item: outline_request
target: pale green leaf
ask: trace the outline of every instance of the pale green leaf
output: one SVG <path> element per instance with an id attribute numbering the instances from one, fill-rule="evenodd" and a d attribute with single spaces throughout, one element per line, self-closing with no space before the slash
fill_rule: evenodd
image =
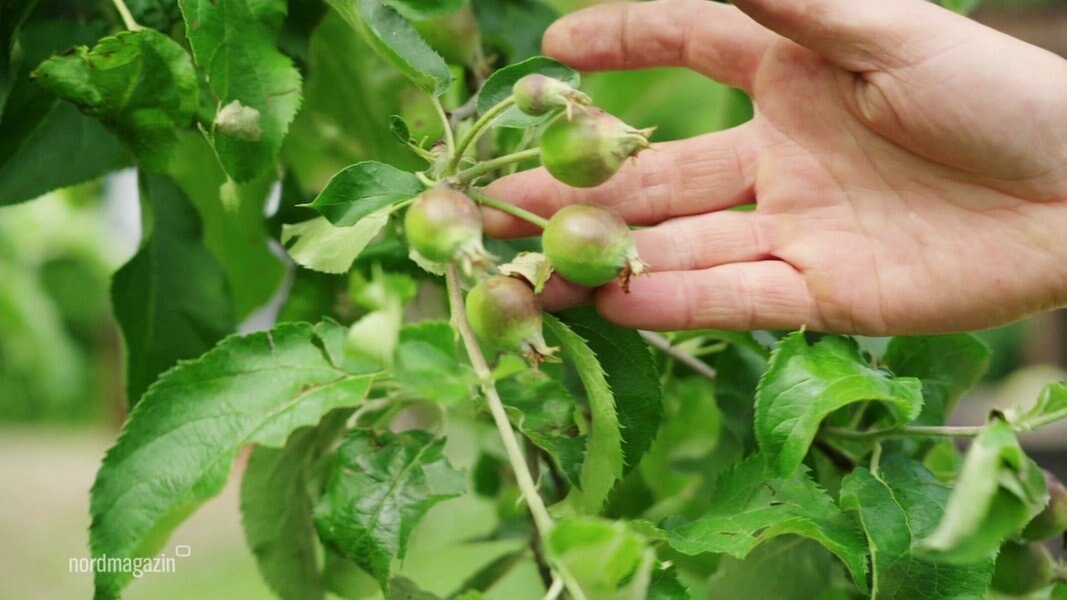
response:
<path id="1" fill-rule="evenodd" d="M 421 398 L 439 401 L 450 406 L 459 406 L 470 401 L 477 384 L 477 379 L 470 367 L 457 348 L 454 328 L 446 321 L 426 321 L 407 325 L 400 331 L 395 361 L 396 368 L 394 376 L 401 388 Z"/>
<path id="2" fill-rule="evenodd" d="M 765 541 L 780 535 L 792 534 L 813 539 L 836 555 L 848 568 L 856 584 L 862 589 L 866 588 L 866 543 L 856 523 L 837 506 L 828 494 L 814 483 L 804 469 L 797 469 L 787 478 L 777 477 L 767 470 L 764 457 L 757 455 L 745 460 L 720 478 L 710 505 L 704 514 L 691 522 L 664 523 L 667 539 L 671 546 L 682 553 L 691 555 L 708 552 L 725 553 L 741 559 Z"/>
<path id="3" fill-rule="evenodd" d="M 494 72 L 486 81 L 478 95 L 478 113 L 483 114 L 512 95 L 512 90 L 515 83 L 524 76 L 536 73 L 559 79 L 575 88 L 580 85 L 580 74 L 555 60 L 540 56 L 536 56 L 516 64 L 510 65 Z M 527 115 L 513 105 L 493 121 L 496 126 L 503 127 L 522 128 L 534 126 L 551 118 L 552 114 L 537 116 Z"/>
<path id="4" fill-rule="evenodd" d="M 1067 418 L 1067 382 L 1055 382 L 1045 387 L 1042 391 L 1033 407 L 1020 419 L 1020 426 L 1027 428 L 1034 428 Z"/>
<path id="5" fill-rule="evenodd" d="M 949 488 L 941 483 L 919 462 L 904 458 L 884 460 L 877 475 L 864 468 L 858 468 L 844 478 L 841 491 L 841 506 L 847 510 L 856 511 L 866 534 L 870 550 L 872 569 L 872 598 L 903 600 L 949 600 L 982 597 L 988 587 L 993 571 L 993 559 L 987 558 L 964 564 L 951 564 L 923 555 L 915 550 L 918 542 L 932 532 L 941 518 L 950 493 Z"/>
<path id="6" fill-rule="evenodd" d="M 581 471 L 581 489 L 572 489 L 568 497 L 569 502 L 579 513 L 597 514 L 603 506 L 616 481 L 622 478 L 625 463 L 622 444 L 622 436 L 613 394 L 602 367 L 587 341 L 553 316 L 546 314 L 544 318 L 545 328 L 558 339 L 565 357 L 574 366 L 585 389 L 590 409 L 591 426 L 586 445 L 586 459 Z"/>
<path id="7" fill-rule="evenodd" d="M 369 161 L 349 166 L 336 174 L 310 205 L 335 225 L 341 227 L 354 225 L 361 219 L 387 206 L 410 199 L 423 191 L 424 186 L 414 174 L 379 162 Z"/>
<path id="8" fill-rule="evenodd" d="M 295 224 L 282 226 L 281 241 L 295 262 L 304 267 L 327 273 L 346 273 L 362 251 L 380 232 L 387 223 L 392 212 L 396 209 L 396 205 L 388 205 L 361 219 L 356 225 L 345 227 L 335 227 L 326 218 L 321 217 Z"/>
<path id="9" fill-rule="evenodd" d="M 170 152 L 177 140 L 174 130 L 188 126 L 192 122 L 198 107 L 198 85 L 191 59 L 181 46 L 166 36 L 149 29 L 132 32 L 124 32 L 102 39 L 91 49 L 81 45 L 70 52 L 58 55 L 41 64 L 34 73 L 37 82 L 63 99 L 72 102 L 87 115 L 98 119 L 124 142 L 138 158 L 142 166 L 154 172 L 163 171 L 167 165 Z"/>
<path id="10" fill-rule="evenodd" d="M 131 413 L 115 446 L 108 451 L 92 489 L 90 541 L 93 555 L 118 558 L 154 556 L 174 528 L 208 499 L 221 491 L 239 449 L 249 443 L 281 447 L 293 430 L 316 423 L 330 410 L 360 405 L 368 391 L 374 375 L 353 375 L 333 365 L 309 323 L 283 324 L 270 331 L 228 338 L 199 359 L 179 364 L 154 383 Z M 98 571 L 95 575 L 97 600 L 117 598 L 131 576 L 128 572 Z"/>
<path id="11" fill-rule="evenodd" d="M 631 529 L 624 523 L 588 517 L 580 518 L 570 518 L 559 521 L 546 539 L 546 552 L 551 563 L 560 565 L 579 585 L 588 598 L 608 600 L 646 600 L 656 555 L 641 534 Z"/>
<path id="12" fill-rule="evenodd" d="M 402 72 L 420 88 L 437 96 L 446 92 L 450 86 L 452 75 L 445 61 L 431 49 L 407 20 L 384 0 L 327 0 L 331 7 L 351 26 L 361 33 L 371 47 L 381 56 Z"/>
<path id="13" fill-rule="evenodd" d="M 956 563 L 973 562 L 994 556 L 1004 540 L 1018 534 L 1032 518 L 1043 510 L 1049 498 L 1045 479 L 1040 469 L 1022 450 L 1009 424 L 998 418 L 990 422 L 973 442 L 968 450 L 959 476 L 937 528 L 922 541 L 922 548 L 934 557 Z"/>
<path id="14" fill-rule="evenodd" d="M 248 181 L 273 168 L 284 138 L 301 102 L 301 78 L 291 59 L 278 50 L 279 32 L 286 13 L 286 0 L 180 0 L 188 37 L 197 63 L 204 72 L 220 109 L 238 101 L 245 109 L 238 114 L 242 126 L 238 126 L 223 113 L 221 122 L 217 119 L 210 133 L 218 158 L 228 174 L 238 182 Z"/>
<path id="15" fill-rule="evenodd" d="M 114 275 L 111 293 L 114 311 L 125 341 L 126 371 L 126 393 L 128 404 L 134 406 L 151 383 L 162 373 L 181 360 L 198 357 L 236 328 L 230 293 L 224 272 L 204 244 L 200 218 L 181 190 L 169 178 L 140 173 L 139 182 L 143 210 L 150 211 L 152 226 L 138 253 Z"/>
<path id="16" fill-rule="evenodd" d="M 395 434 L 355 431 L 350 433 L 337 451 L 336 464 L 324 495 L 315 509 L 315 524 L 321 538 L 332 549 L 353 561 L 377 579 L 383 590 L 388 589 L 392 558 L 403 558 L 408 538 L 428 509 L 438 502 L 465 493 L 467 486 L 464 474 L 454 469 L 442 455 L 445 440 L 416 429 Z"/>
<path id="17" fill-rule="evenodd" d="M 869 366 L 853 340 L 837 336 L 825 337 L 809 347 L 803 332 L 794 332 L 781 340 L 772 355 L 768 369 L 760 381 L 755 408 L 755 432 L 761 451 L 768 456 L 771 474 L 786 477 L 800 466 L 823 419 L 832 412 L 851 403 L 866 401 L 881 401 L 892 411 L 893 424 L 909 422 L 918 416 L 922 408 L 921 382 L 914 378 L 894 378 L 891 373 Z"/>

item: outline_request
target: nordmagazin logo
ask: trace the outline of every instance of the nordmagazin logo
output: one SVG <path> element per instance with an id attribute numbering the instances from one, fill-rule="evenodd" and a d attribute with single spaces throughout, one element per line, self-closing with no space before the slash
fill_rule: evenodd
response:
<path id="1" fill-rule="evenodd" d="M 191 547 L 187 545 L 179 545 L 174 547 L 174 556 L 169 556 L 165 553 L 155 557 L 115 557 L 104 555 L 93 557 L 72 557 L 68 559 L 68 572 L 73 573 L 95 573 L 99 572 L 114 573 L 129 573 L 135 578 L 141 578 L 144 574 L 157 573 L 176 573 L 177 558 L 184 558 L 191 555 Z"/>

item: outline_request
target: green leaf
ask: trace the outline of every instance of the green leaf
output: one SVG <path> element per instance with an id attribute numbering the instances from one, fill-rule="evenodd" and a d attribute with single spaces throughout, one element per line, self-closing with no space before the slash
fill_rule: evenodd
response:
<path id="1" fill-rule="evenodd" d="M 960 14 L 967 14 L 978 8 L 978 7 L 982 2 L 982 0 L 941 0 L 941 5 Z"/>
<path id="2" fill-rule="evenodd" d="M 625 473 L 635 468 L 650 446 L 657 433 L 663 416 L 663 398 L 658 370 L 649 348 L 636 331 L 615 326 L 602 319 L 592 306 L 564 311 L 557 316 L 574 332 L 583 338 L 598 360 L 613 393 L 619 426 L 621 430 L 624 455 Z"/>
<path id="3" fill-rule="evenodd" d="M 298 264 L 307 268 L 327 273 L 346 273 L 362 251 L 380 232 L 387 223 L 392 212 L 396 209 L 396 205 L 388 205 L 362 218 L 356 225 L 345 227 L 336 227 L 323 217 L 295 224 L 284 225 L 282 229 L 281 242 L 287 247 L 290 257 Z"/>
<path id="4" fill-rule="evenodd" d="M 36 69 L 34 75 L 38 83 L 62 99 L 72 102 L 87 115 L 98 119 L 132 150 L 144 168 L 156 172 L 164 170 L 177 139 L 173 130 L 189 126 L 198 110 L 198 85 L 191 59 L 181 46 L 166 36 L 149 29 L 133 32 L 124 32 L 102 39 L 92 50 L 82 46 L 47 60 Z"/>
<path id="5" fill-rule="evenodd" d="M 988 367 L 990 356 L 989 348 L 974 336 L 967 334 L 956 335 L 895 337 L 891 340 L 882 361 L 896 376 L 917 378 L 922 382 L 924 407 L 915 423 L 929 425 L 942 425 L 961 395 L 977 383 Z"/>
<path id="6" fill-rule="evenodd" d="M 1023 428 L 1034 428 L 1067 418 L 1067 382 L 1055 382 L 1045 387 L 1032 408 L 1019 419 L 1019 425 Z"/>
<path id="7" fill-rule="evenodd" d="M 283 157 L 287 167 L 295 173 L 312 197 L 325 187 L 331 177 L 349 165 L 363 160 L 377 160 L 408 170 L 425 169 L 424 161 L 413 154 L 408 147 L 396 140 L 389 127 L 388 117 L 404 105 L 405 99 L 416 98 L 429 102 L 425 94 L 382 60 L 335 12 L 330 9 L 311 37 L 309 63 L 314 66 L 309 72 L 304 87 L 305 100 L 284 143 Z"/>
<path id="8" fill-rule="evenodd" d="M 745 345 L 732 343 L 722 351 L 718 353 L 713 363 L 716 370 L 715 391 L 716 401 L 722 413 L 724 425 L 739 442 L 746 454 L 756 451 L 756 440 L 753 428 L 756 397 L 759 381 L 767 370 L 768 358 L 764 353 L 756 351 Z"/>
<path id="9" fill-rule="evenodd" d="M 783 536 L 757 548 L 743 560 L 725 556 L 708 584 L 710 589 L 715 591 L 715 597 L 733 600 L 808 600 L 825 598 L 833 583 L 833 574 L 838 567 L 831 554 L 814 542 L 800 537 Z"/>
<path id="10" fill-rule="evenodd" d="M 122 144 L 95 119 L 84 116 L 72 105 L 66 102 L 55 102 L 44 116 L 22 140 L 16 140 L 0 125 L 0 137 L 14 146 L 16 141 L 21 141 L 7 160 L 0 161 L 0 206 L 9 205 L 31 200 L 56 189 L 88 181 L 132 164 L 133 158 Z M 4 125 L 9 125 L 8 120 L 19 120 L 21 115 L 5 114 Z"/>
<path id="11" fill-rule="evenodd" d="M 959 477 L 946 506 L 943 517 L 935 530 L 921 542 L 922 548 L 938 559 L 956 563 L 972 562 L 993 557 L 1004 540 L 1020 532 L 1031 519 L 1044 509 L 1049 497 L 1044 477 L 1039 467 L 1025 455 L 1009 424 L 996 417 L 983 430 L 968 449 Z"/>
<path id="12" fill-rule="evenodd" d="M 376 580 L 349 560 L 335 553 L 328 548 L 324 548 L 324 563 L 322 573 L 322 581 L 326 591 L 339 597 L 351 600 L 363 600 L 376 597 L 380 594 L 380 587 Z"/>
<path id="13" fill-rule="evenodd" d="M 704 508 L 720 475 L 742 457 L 742 448 L 730 431 L 724 427 L 724 419 L 717 406 L 714 386 L 704 378 L 697 376 L 671 378 L 665 390 L 664 399 L 666 413 L 658 435 L 647 454 L 637 466 L 656 503 L 656 510 L 644 515 L 654 521 L 669 514 L 691 514 Z"/>
<path id="14" fill-rule="evenodd" d="M 351 411 L 341 410 L 326 416 L 317 427 L 300 429 L 291 435 L 283 449 L 256 446 L 250 457 L 242 480 L 240 500 L 243 526 L 247 544 L 255 556 L 261 575 L 275 593 L 284 600 L 321 600 L 325 597 L 317 561 L 318 542 L 312 519 L 312 499 L 310 495 L 310 471 L 342 430 Z"/>
<path id="15" fill-rule="evenodd" d="M 625 523 L 588 517 L 560 520 L 547 538 L 545 547 L 550 563 L 559 565 L 575 579 L 588 598 L 645 600 L 655 560 L 655 554 L 641 535 L 628 527 Z"/>
<path id="16" fill-rule="evenodd" d="M 437 96 L 444 94 L 451 84 L 452 75 L 445 61 L 431 49 L 407 20 L 384 0 L 327 0 L 330 5 L 347 23 L 361 33 L 369 45 L 382 57 L 402 72 L 420 88 Z"/>
<path id="17" fill-rule="evenodd" d="M 396 354 L 396 368 L 394 376 L 401 388 L 421 398 L 440 401 L 450 406 L 458 406 L 470 401 L 477 379 L 467 362 L 462 359 L 456 345 L 455 331 L 448 321 L 426 321 L 415 324 L 408 324 L 401 329 Z"/>
<path id="18" fill-rule="evenodd" d="M 576 88 L 580 85 L 580 76 L 577 72 L 554 60 L 541 56 L 536 56 L 519 63 L 508 66 L 494 72 L 485 82 L 478 94 L 478 113 L 483 114 L 512 95 L 513 86 L 518 80 L 527 75 L 536 73 L 559 79 Z M 494 125 L 501 127 L 523 128 L 532 126 L 548 120 L 552 115 L 533 116 L 525 114 L 513 105 L 493 121 Z"/>
<path id="19" fill-rule="evenodd" d="M 987 589 L 992 576 L 994 562 L 990 557 L 971 563 L 956 565 L 923 556 L 915 551 L 918 542 L 932 532 L 941 518 L 951 490 L 942 484 L 920 463 L 910 459 L 900 458 L 883 461 L 877 476 L 864 468 L 857 468 L 843 479 L 841 493 L 841 504 L 843 508 L 857 512 L 866 534 L 870 549 L 872 568 L 872 598 L 907 600 L 944 600 L 982 597 Z"/>
<path id="20" fill-rule="evenodd" d="M 771 474 L 785 477 L 798 468 L 807 453 L 823 418 L 843 406 L 862 401 L 883 401 L 894 411 L 892 424 L 909 422 L 918 416 L 922 408 L 921 383 L 915 378 L 895 378 L 888 372 L 870 367 L 864 360 L 853 340 L 841 337 L 825 337 L 809 347 L 802 332 L 795 332 L 782 339 L 772 355 L 769 366 L 759 384 L 755 409 L 755 432 L 761 451 L 768 456 Z"/>
<path id="21" fill-rule="evenodd" d="M 580 513 L 597 514 L 605 503 L 616 481 L 622 478 L 625 465 L 619 419 L 616 411 L 615 400 L 602 366 L 584 338 L 577 334 L 561 321 L 548 314 L 544 314 L 544 325 L 559 341 L 564 355 L 576 370 L 586 392 L 591 416 L 591 429 L 586 446 L 586 457 L 581 472 L 581 489 L 572 489 L 567 501 Z"/>
<path id="22" fill-rule="evenodd" d="M 653 572 L 648 591 L 647 600 L 691 600 L 691 594 L 684 584 L 679 581 L 677 571 L 673 565 L 664 564 L 658 566 Z"/>
<path id="23" fill-rule="evenodd" d="M 179 188 L 167 177 L 141 174 L 139 179 L 143 210 L 150 211 L 151 230 L 145 229 L 148 237 L 137 254 L 115 274 L 112 287 L 112 301 L 116 317 L 122 330 L 126 348 L 126 392 L 129 406 L 136 405 L 147 388 L 158 376 L 181 360 L 198 357 L 236 328 L 231 299 L 224 272 L 204 245 L 199 216 Z"/>
<path id="24" fill-rule="evenodd" d="M 180 9 L 178 5 L 178 0 L 124 0 L 126 4 L 137 23 L 143 26 L 165 32 L 169 32 L 182 21 Z"/>
<path id="25" fill-rule="evenodd" d="M 388 121 L 390 130 L 401 144 L 408 144 L 412 139 L 410 128 L 404 118 L 399 115 L 394 114 L 390 116 Z"/>
<path id="26" fill-rule="evenodd" d="M 21 26 L 36 6 L 37 0 L 0 0 L 0 32 L 0 88 L 0 115 L 2 115 L 8 95 L 18 79 L 18 73 L 22 56 L 14 51 L 18 40 Z"/>
<path id="27" fill-rule="evenodd" d="M 442 454 L 445 440 L 416 429 L 396 434 L 355 431 L 349 434 L 337 452 L 336 465 L 324 495 L 315 510 L 315 525 L 323 542 L 335 551 L 352 560 L 377 579 L 383 590 L 388 589 L 392 558 L 403 558 L 410 534 L 429 508 L 438 502 L 465 493 L 467 488 L 465 475 L 451 466 Z"/>
<path id="28" fill-rule="evenodd" d="M 374 375 L 352 375 L 330 362 L 310 324 L 283 324 L 269 331 L 227 338 L 199 359 L 179 364 L 154 383 L 131 413 L 115 446 L 108 451 L 92 489 L 90 541 L 93 556 L 129 558 L 155 555 L 174 528 L 205 501 L 222 490 L 239 448 L 249 443 L 281 447 L 293 430 L 317 423 L 329 410 L 360 405 L 368 391 Z M 100 571 L 96 573 L 96 600 L 116 599 L 131 577 L 129 573 Z"/>
<path id="29" fill-rule="evenodd" d="M 396 10 L 408 20 L 422 20 L 436 18 L 454 12 L 468 3 L 469 0 L 385 0 L 387 4 Z"/>
<path id="30" fill-rule="evenodd" d="M 413 198 L 424 190 L 424 186 L 414 174 L 379 162 L 369 161 L 349 166 L 336 174 L 310 205 L 337 227 L 353 226 L 361 219 L 385 207 Z"/>
<path id="31" fill-rule="evenodd" d="M 274 178 L 272 172 L 245 184 L 236 185 L 227 179 L 207 140 L 196 132 L 181 133 L 168 174 L 196 206 L 203 220 L 205 244 L 225 270 L 233 298 L 234 311 L 239 321 L 267 303 L 282 284 L 287 270 L 271 247 L 264 219 L 265 208 Z M 310 317 L 318 320 L 321 312 Z"/>
<path id="32" fill-rule="evenodd" d="M 538 0 L 470 0 L 489 54 L 496 52 L 504 56 L 507 63 L 515 63 L 540 54 L 541 42 L 544 32 L 559 16 L 557 12 Z"/>
<path id="33" fill-rule="evenodd" d="M 461 598 L 465 597 L 480 598 L 480 595 L 471 596 L 468 594 L 486 592 L 515 569 L 519 565 L 529 558 L 529 548 L 522 547 L 517 550 L 506 553 L 482 567 L 465 580 L 449 598 Z M 466 591 L 467 595 L 462 594 Z"/>
<path id="34" fill-rule="evenodd" d="M 546 452 L 573 487 L 580 489 L 582 466 L 586 450 L 586 436 L 580 434 L 576 422 L 576 401 L 563 385 L 542 372 L 527 369 L 511 377 L 497 382 L 497 388 L 512 423 L 534 444 Z"/>
<path id="35" fill-rule="evenodd" d="M 765 541 L 780 535 L 793 534 L 813 539 L 836 555 L 848 568 L 857 586 L 866 590 L 866 543 L 855 522 L 836 505 L 827 493 L 812 481 L 804 468 L 795 470 L 789 478 L 777 477 L 768 471 L 765 457 L 755 454 L 721 477 L 709 507 L 702 516 L 691 522 L 673 524 L 668 521 L 664 525 L 668 541 L 673 548 L 688 555 L 710 552 L 725 553 L 741 559 Z"/>
<path id="36" fill-rule="evenodd" d="M 441 600 L 439 596 L 421 589 L 415 582 L 408 578 L 403 576 L 397 576 L 390 579 L 388 583 L 388 598 L 398 600 Z"/>
<path id="37" fill-rule="evenodd" d="M 0 88 L 8 92 L 0 126 L 0 206 L 30 200 L 55 189 L 83 182 L 131 164 L 133 160 L 124 146 L 95 119 L 84 116 L 71 104 L 57 100 L 55 96 L 30 79 L 30 70 L 56 53 L 75 45 L 93 44 L 106 33 L 108 26 L 91 6 L 81 6 L 75 14 L 68 14 L 69 7 L 51 6 L 46 10 L 64 18 L 45 19 L 31 18 L 21 26 L 18 38 L 18 51 L 12 58 L 14 70 L 9 80 L 6 73 L 0 74 Z M 5 8 L 0 28 L 15 24 Z"/>
<path id="38" fill-rule="evenodd" d="M 221 163 L 229 175 L 238 182 L 245 182 L 273 168 L 284 138 L 301 102 L 301 78 L 291 59 L 278 50 L 278 36 L 286 11 L 286 0 L 180 0 L 188 37 L 197 63 L 203 70 L 220 108 L 210 135 Z"/>

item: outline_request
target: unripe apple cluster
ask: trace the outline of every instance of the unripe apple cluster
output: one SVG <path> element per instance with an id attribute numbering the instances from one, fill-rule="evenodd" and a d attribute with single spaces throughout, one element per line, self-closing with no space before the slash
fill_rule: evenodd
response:
<path id="1" fill-rule="evenodd" d="M 534 289 L 536 282 L 515 276 L 494 273 L 493 257 L 484 249 L 481 213 L 462 182 L 447 180 L 413 198 L 404 219 L 407 240 L 419 259 L 443 265 L 454 264 L 474 283 L 466 298 L 466 313 L 472 329 L 485 344 L 504 350 L 518 351 L 536 364 L 551 353 L 542 336 L 542 305 Z M 649 130 L 636 130 L 610 114 L 590 105 L 589 97 L 560 80 L 536 74 L 523 77 L 512 87 L 516 107 L 532 116 L 555 115 L 541 133 L 541 162 L 552 176 L 564 184 L 579 187 L 593 187 L 609 180 L 626 160 L 649 146 Z M 631 277 L 644 271 L 631 230 L 616 212 L 600 206 L 579 203 L 557 211 L 546 224 L 541 238 L 544 255 L 552 269 L 562 278 L 583 286 L 597 287 L 617 279 L 625 291 Z"/>

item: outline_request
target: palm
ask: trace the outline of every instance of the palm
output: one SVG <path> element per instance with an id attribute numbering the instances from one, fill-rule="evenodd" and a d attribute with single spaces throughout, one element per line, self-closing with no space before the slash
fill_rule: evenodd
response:
<path id="1" fill-rule="evenodd" d="M 858 117 L 848 93 L 852 93 L 854 76 L 788 44 L 783 44 L 766 56 L 756 77 L 754 95 L 760 111 L 752 124 L 759 155 L 755 191 L 759 226 L 769 245 L 769 254 L 794 266 L 803 276 L 816 305 L 821 328 L 872 333 L 967 329 L 1001 322 L 1053 305 L 1056 281 L 1041 281 L 1054 257 L 1032 242 L 1049 237 L 1038 230 L 1062 218 L 1062 206 L 1028 200 L 1025 187 L 1002 182 L 1006 192 L 992 188 L 984 178 L 921 156 L 877 134 Z M 945 94 L 945 112 L 953 110 L 951 94 Z"/>
<path id="2" fill-rule="evenodd" d="M 491 192 L 545 216 L 576 201 L 604 204 L 617 209 L 631 224 L 652 226 L 637 233 L 639 250 L 654 272 L 634 282 L 628 295 L 611 285 L 595 291 L 600 313 L 624 325 L 655 329 L 800 327 L 865 334 L 941 332 L 994 326 L 1058 304 L 1067 288 L 1061 239 L 1067 224 L 1067 108 L 1067 61 L 918 0 L 869 0 L 861 7 L 848 0 L 734 0 L 752 19 L 731 6 L 708 2 L 668 0 L 594 7 L 563 20 L 545 34 L 545 51 L 580 69 L 640 68 L 667 65 L 686 66 L 750 93 L 757 108 L 755 119 L 734 129 L 658 146 L 598 188 L 578 190 L 557 184 L 541 170 L 529 171 L 494 183 Z M 529 226 L 490 212 L 485 223 L 492 234 L 509 236 L 533 234 Z M 559 284 L 545 299 L 550 306 L 566 306 L 589 296 Z M 755 212 L 723 210 L 755 202 Z"/>

